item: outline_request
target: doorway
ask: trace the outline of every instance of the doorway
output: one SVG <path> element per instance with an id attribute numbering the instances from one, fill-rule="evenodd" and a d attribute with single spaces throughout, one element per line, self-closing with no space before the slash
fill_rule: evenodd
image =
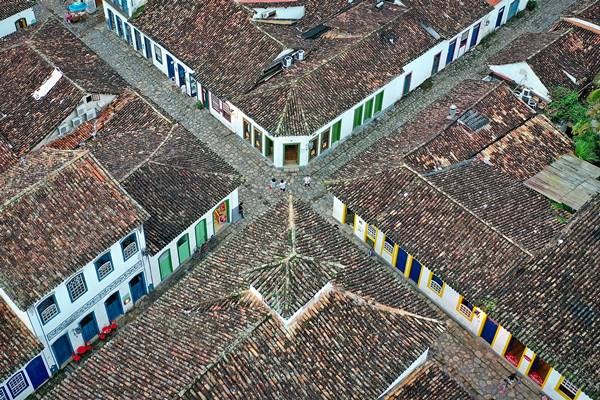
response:
<path id="1" fill-rule="evenodd" d="M 71 357 L 73 353 L 73 350 L 68 334 L 64 334 L 51 345 L 54 354 L 59 367 L 62 367 Z"/>
<path id="2" fill-rule="evenodd" d="M 507 21 L 513 18 L 517 13 L 518 12 L 519 0 L 514 0 L 510 5 L 507 17 Z"/>
<path id="3" fill-rule="evenodd" d="M 206 241 L 207 237 L 207 231 L 206 220 L 204 219 L 197 224 L 195 228 L 196 248 L 200 248 Z"/>
<path id="4" fill-rule="evenodd" d="M 291 166 L 298 165 L 299 163 L 299 151 L 300 145 L 298 144 L 287 144 L 285 145 L 284 146 L 284 166 Z"/>
<path id="5" fill-rule="evenodd" d="M 113 31 L 114 29 L 114 13 L 112 12 L 113 11 L 109 9 L 107 10 L 108 18 L 106 22 L 109 31 Z"/>
<path id="6" fill-rule="evenodd" d="M 172 263 L 170 251 L 168 248 L 159 258 L 159 269 L 160 273 L 161 281 L 165 280 L 172 272 L 173 271 L 172 267 Z"/>
<path id="7" fill-rule="evenodd" d="M 49 379 L 49 375 L 47 369 L 41 356 L 38 356 L 30 362 L 26 367 L 26 371 L 34 390 L 41 386 L 45 381 Z"/>
<path id="8" fill-rule="evenodd" d="M 122 22 L 121 18 L 119 16 L 115 16 L 116 21 L 116 25 L 118 36 L 122 38 L 124 35 L 123 29 Z"/>
<path id="9" fill-rule="evenodd" d="M 27 26 L 27 22 L 25 18 L 19 18 L 15 23 L 15 27 L 17 31 L 19 31 L 26 28 Z"/>
<path id="10" fill-rule="evenodd" d="M 178 64 L 177 63 L 178 73 L 178 83 L 180 87 L 182 87 L 186 86 L 186 82 L 185 78 L 186 74 L 185 68 L 182 65 Z"/>
<path id="11" fill-rule="evenodd" d="M 505 8 L 506 7 L 502 7 L 499 11 L 496 22 L 495 27 L 496 28 L 498 28 L 502 23 L 503 15 Z"/>
<path id="12" fill-rule="evenodd" d="M 145 37 L 144 38 L 145 55 L 147 59 L 152 59 L 152 53 L 151 42 L 149 38 Z"/>
<path id="13" fill-rule="evenodd" d="M 214 230 L 213 230 L 215 234 L 223 228 L 229 221 L 229 200 L 225 200 L 214 210 L 213 215 L 213 224 Z"/>
<path id="14" fill-rule="evenodd" d="M 82 335 L 84 342 L 88 342 L 95 338 L 99 332 L 98 325 L 93 312 L 84 317 L 79 323 Z"/>
<path id="15" fill-rule="evenodd" d="M 130 291 L 132 296 L 132 300 L 134 304 L 146 294 L 146 286 L 144 277 L 143 273 L 139 273 L 139 274 L 132 278 L 129 283 Z"/>
<path id="16" fill-rule="evenodd" d="M 119 293 L 119 290 L 107 298 L 105 302 L 105 307 L 109 321 L 116 320 L 119 316 L 123 314 L 123 309 Z"/>
<path id="17" fill-rule="evenodd" d="M 189 235 L 185 234 L 177 241 L 177 245 L 178 259 L 180 265 L 184 263 L 190 256 L 190 252 Z"/>
<path id="18" fill-rule="evenodd" d="M 167 65 L 168 73 L 168 78 L 170 79 L 174 79 L 175 75 L 175 66 L 173 58 L 168 54 L 166 54 Z"/>

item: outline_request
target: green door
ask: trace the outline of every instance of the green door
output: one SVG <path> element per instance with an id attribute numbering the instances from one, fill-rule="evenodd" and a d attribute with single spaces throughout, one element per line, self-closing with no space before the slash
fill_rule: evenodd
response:
<path id="1" fill-rule="evenodd" d="M 342 121 L 340 120 L 333 125 L 332 130 L 332 145 L 340 140 L 341 134 L 341 125 Z"/>
<path id="2" fill-rule="evenodd" d="M 383 100 L 384 94 L 384 90 L 376 95 L 375 101 L 374 112 L 375 114 L 381 111 L 382 109 Z"/>
<path id="3" fill-rule="evenodd" d="M 363 110 L 363 105 L 357 107 L 354 112 L 353 126 L 353 130 L 362 124 Z"/>
<path id="4" fill-rule="evenodd" d="M 195 228 L 196 244 L 197 248 L 199 248 L 206 242 L 207 232 L 206 224 L 206 220 L 203 219 L 197 224 Z"/>
<path id="5" fill-rule="evenodd" d="M 161 281 L 167 278 L 172 272 L 172 266 L 170 250 L 166 250 L 163 254 L 160 255 L 159 260 L 159 266 Z"/>
<path id="6" fill-rule="evenodd" d="M 374 99 L 372 98 L 365 103 L 364 114 L 364 119 L 365 121 L 371 119 L 373 112 Z"/>
<path id="7" fill-rule="evenodd" d="M 189 237 L 187 233 L 177 241 L 177 247 L 179 263 L 182 264 L 190 255 Z"/>

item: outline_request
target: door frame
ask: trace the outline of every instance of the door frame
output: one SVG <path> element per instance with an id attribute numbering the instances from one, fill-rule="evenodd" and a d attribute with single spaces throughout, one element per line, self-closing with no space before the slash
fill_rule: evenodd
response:
<path id="1" fill-rule="evenodd" d="M 93 340 L 93 337 L 87 340 L 83 337 L 83 327 L 81 323 L 83 320 L 84 319 L 90 315 L 91 315 L 96 327 L 96 331 L 97 331 L 96 335 L 100 332 L 98 322 L 95 316 L 95 312 L 93 311 L 84 316 L 79 322 L 78 324 L 80 328 L 82 333 L 82 337 L 85 343 L 86 342 Z"/>
<path id="2" fill-rule="evenodd" d="M 118 290 L 108 296 L 104 302 L 105 311 L 106 311 L 109 322 L 111 322 L 116 319 L 122 315 L 124 315 L 124 310 L 123 305 L 121 300 L 120 291 Z M 116 299 L 118 302 L 120 310 L 120 314 L 113 319 L 109 314 L 108 309 L 107 302 L 112 296 L 116 296 Z"/>
<path id="3" fill-rule="evenodd" d="M 284 144 L 283 165 L 286 166 L 298 166 L 300 163 L 300 144 L 298 143 L 290 143 L 288 144 Z M 288 163 L 286 162 L 287 148 L 289 147 L 295 147 L 296 149 L 296 163 L 294 164 Z"/>
<path id="4" fill-rule="evenodd" d="M 144 273 L 142 270 L 141 272 L 137 274 L 129 280 L 128 284 L 133 304 L 134 304 L 139 300 L 145 296 L 147 294 L 146 285 Z M 131 281 L 137 277 L 140 276 L 141 278 L 141 282 L 140 282 L 142 289 L 142 295 L 136 299 L 134 299 L 134 294 L 133 287 L 131 283 Z"/>
<path id="5" fill-rule="evenodd" d="M 51 344 L 52 353 L 60 369 L 63 365 L 64 365 L 68 363 L 74 351 L 74 349 L 70 338 L 68 332 L 66 332 L 62 335 Z M 66 360 L 61 363 L 60 362 L 56 353 L 54 346 L 57 342 L 63 338 L 64 337 L 66 337 L 67 342 L 71 350 L 71 356 L 69 356 Z"/>

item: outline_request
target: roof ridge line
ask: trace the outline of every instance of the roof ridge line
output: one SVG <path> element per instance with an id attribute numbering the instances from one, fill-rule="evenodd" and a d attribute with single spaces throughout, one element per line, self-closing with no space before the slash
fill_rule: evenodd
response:
<path id="1" fill-rule="evenodd" d="M 400 170 L 404 168 L 404 164 L 400 165 L 395 165 L 390 168 L 386 170 L 378 170 L 375 172 L 358 176 L 347 177 L 345 178 L 331 179 L 323 180 L 322 183 L 326 186 L 330 184 L 350 182 L 348 181 L 354 181 L 362 179 L 376 176 L 391 171 L 395 171 Z"/>
<path id="2" fill-rule="evenodd" d="M 163 114 L 157 107 L 137 91 L 132 89 L 131 91 L 133 94 L 139 98 L 155 111 L 156 113 L 169 123 L 173 125 L 178 125 L 178 122 L 175 121 L 170 119 Z M 124 92 L 128 90 L 126 89 L 125 88 Z"/>
<path id="3" fill-rule="evenodd" d="M 221 177 L 229 177 L 233 179 L 238 177 L 243 181 L 244 177 L 240 175 L 226 173 L 218 172 L 212 172 L 204 170 L 205 169 L 198 170 L 186 167 L 159 162 L 151 159 L 148 159 L 146 163 L 148 164 L 152 164 L 156 165 L 163 166 L 175 169 L 191 171 L 196 174 L 200 174 L 216 176 Z M 142 165 L 138 166 L 141 167 Z"/>
<path id="4" fill-rule="evenodd" d="M 157 153 L 159 149 L 161 149 L 168 139 L 173 136 L 173 131 L 177 124 L 173 124 L 169 132 L 161 142 L 144 160 L 139 163 L 126 174 L 122 177 L 121 182 L 126 180 L 130 176 L 138 170 L 145 164 L 150 162 L 152 157 Z"/>
<path id="5" fill-rule="evenodd" d="M 1 204 L 0 205 L 0 213 L 4 211 L 6 207 L 13 203 L 17 200 L 45 185 L 58 174 L 86 155 L 91 153 L 88 149 L 66 150 L 62 150 L 49 148 L 45 151 L 59 153 L 63 152 L 73 153 L 75 156 L 71 159 L 65 162 L 59 167 L 43 176 L 34 183 L 21 190 L 16 194 Z"/>
<path id="6" fill-rule="evenodd" d="M 567 34 L 573 31 L 574 27 L 571 27 L 562 32 L 559 33 L 556 38 L 549 42 L 547 44 L 536 50 L 528 57 L 526 58 L 526 62 L 528 65 L 527 61 L 531 59 L 550 46 Z M 544 33 L 549 34 L 556 32 L 557 31 L 552 31 L 548 32 L 544 32 Z"/>
<path id="7" fill-rule="evenodd" d="M 405 164 L 405 168 L 414 174 L 420 179 L 426 183 L 434 189 L 446 197 L 451 201 L 467 212 L 494 232 L 498 234 L 510 243 L 512 244 L 524 253 L 530 257 L 533 257 L 534 255 L 518 243 L 501 232 L 496 228 L 481 218 L 453 197 L 435 185 L 418 172 L 410 167 L 408 164 Z"/>
<path id="8" fill-rule="evenodd" d="M 439 137 L 463 115 L 468 111 L 474 108 L 478 104 L 490 95 L 504 84 L 503 82 L 499 82 L 487 91 L 479 98 L 472 103 L 469 107 L 465 108 L 462 112 L 449 122 L 429 139 L 426 141 L 418 145 L 408 152 L 403 155 L 404 159 L 420 149 L 431 143 L 435 139 Z M 447 95 L 457 87 L 455 86 L 452 90 L 445 95 Z M 411 122 L 414 118 L 413 118 L 406 122 Z M 433 103 L 431 103 L 427 106 L 429 106 Z M 399 128 L 402 129 L 402 126 Z M 421 111 L 425 111 L 425 109 Z"/>
<path id="9" fill-rule="evenodd" d="M 413 318 L 426 321 L 440 324 L 444 324 L 443 320 L 427 317 L 410 312 L 400 308 L 387 305 L 377 301 L 373 299 L 367 298 L 353 292 L 343 289 L 336 287 L 335 289 L 340 293 L 348 297 L 372 308 L 379 311 Z"/>

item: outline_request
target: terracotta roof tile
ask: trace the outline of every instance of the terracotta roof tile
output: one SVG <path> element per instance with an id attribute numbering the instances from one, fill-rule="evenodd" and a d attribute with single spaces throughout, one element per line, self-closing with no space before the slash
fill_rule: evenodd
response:
<path id="1" fill-rule="evenodd" d="M 21 309 L 26 309 L 44 295 L 107 248 L 143 223 L 148 216 L 86 152 L 62 152 L 54 150 L 33 153 L 21 163 L 0 175 L 0 197 L 2 204 L 0 208 L 0 237 L 5 251 L 0 254 L 0 285 Z"/>
<path id="2" fill-rule="evenodd" d="M 592 397 L 600 397 L 600 384 L 597 373 L 600 367 L 600 350 L 597 339 L 597 333 L 600 328 L 600 310 L 597 293 L 600 252 L 600 197 L 598 195 L 580 210 L 565 229 L 556 244 L 538 257 L 531 263 L 516 267 L 509 271 L 504 281 L 490 296 L 498 301 L 492 315 L 520 340 L 587 394 Z"/>
<path id="3" fill-rule="evenodd" d="M 27 327 L 13 312 L 8 304 L 0 297 L 0 381 L 3 381 L 16 371 L 21 368 L 42 350 L 43 346 Z"/>
<path id="4" fill-rule="evenodd" d="M 37 3 L 33 0 L 3 0 L 0 4 L 0 20 L 2 20 L 12 16 L 20 12 L 32 7 Z"/>

